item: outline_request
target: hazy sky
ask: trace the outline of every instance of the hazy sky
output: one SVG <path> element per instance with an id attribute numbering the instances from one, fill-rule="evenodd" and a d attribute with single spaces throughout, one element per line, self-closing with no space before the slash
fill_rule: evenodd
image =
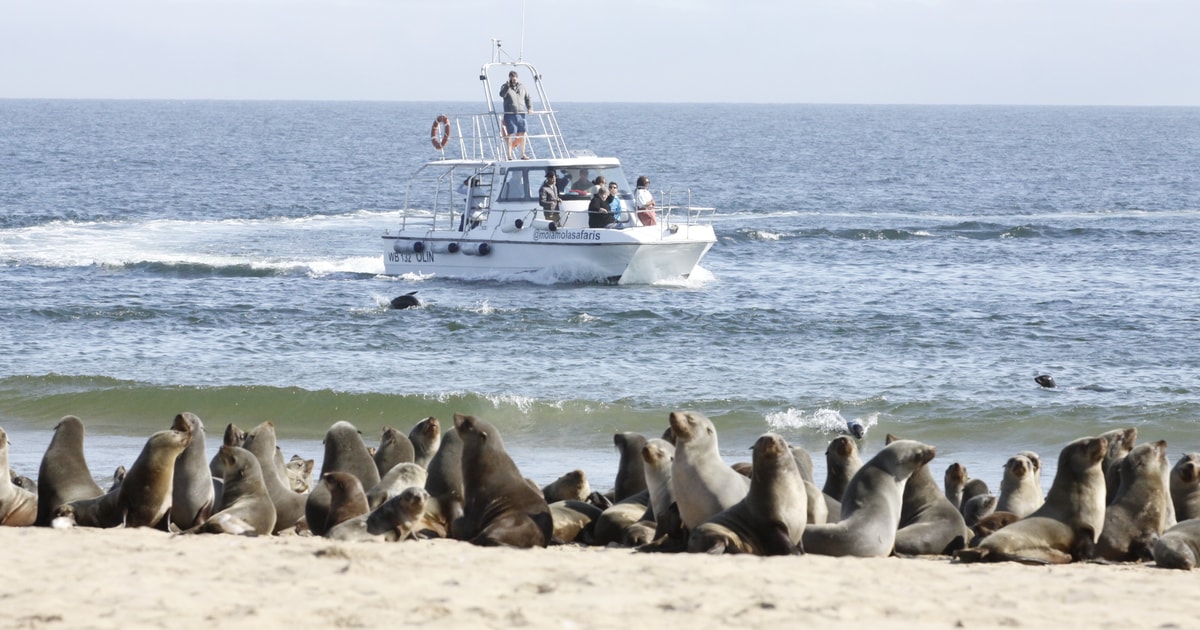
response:
<path id="1" fill-rule="evenodd" d="M 1174 105 L 1200 106 L 1200 0 L 597 0 L 593 1 L 509 0 L 0 0 L 0 98 L 322 99 L 327 100 L 474 100 L 480 98 L 476 71 L 490 56 L 490 38 L 502 38 L 504 52 L 533 62 L 544 76 L 551 101 Z"/>

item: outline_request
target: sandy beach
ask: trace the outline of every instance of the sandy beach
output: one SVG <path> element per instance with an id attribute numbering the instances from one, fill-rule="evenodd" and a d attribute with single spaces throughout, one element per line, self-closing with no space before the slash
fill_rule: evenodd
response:
<path id="1" fill-rule="evenodd" d="M 565 546 L 531 550 L 481 548 L 450 540 L 391 543 L 347 543 L 294 535 L 250 538 L 225 535 L 178 536 L 145 529 L 89 529 L 3 528 L 0 532 L 3 615 L 0 625 L 13 628 L 256 627 L 625 628 L 812 627 L 973 628 L 1002 627 L 1189 627 L 1195 625 L 1200 574 L 1138 565 L 1080 564 L 1040 568 L 1015 564 L 962 565 L 945 558 L 848 559 L 816 556 L 773 558 L 636 553 L 630 550 Z"/>

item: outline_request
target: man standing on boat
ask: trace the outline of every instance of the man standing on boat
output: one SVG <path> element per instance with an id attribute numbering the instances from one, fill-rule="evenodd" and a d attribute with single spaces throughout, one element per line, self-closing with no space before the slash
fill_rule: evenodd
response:
<path id="1" fill-rule="evenodd" d="M 513 150 L 519 146 L 521 150 L 521 159 L 528 159 L 524 144 L 526 133 L 526 114 L 532 107 L 532 101 L 531 96 L 523 84 L 518 81 L 518 72 L 510 70 L 508 82 L 503 85 L 499 93 L 504 100 L 504 115 L 503 119 L 504 129 L 508 137 L 506 144 L 506 159 L 513 159 Z"/>

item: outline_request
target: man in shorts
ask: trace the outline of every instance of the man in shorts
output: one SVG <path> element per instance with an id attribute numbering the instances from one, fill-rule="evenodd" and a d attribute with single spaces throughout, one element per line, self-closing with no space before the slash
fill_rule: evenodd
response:
<path id="1" fill-rule="evenodd" d="M 508 139 L 506 143 L 506 159 L 513 159 L 513 150 L 520 147 L 521 153 L 521 159 L 528 159 L 524 144 L 526 133 L 526 114 L 532 107 L 532 101 L 531 96 L 523 84 L 518 81 L 518 73 L 510 70 L 508 81 L 501 89 L 499 94 L 504 100 L 504 111 L 503 124 Z"/>

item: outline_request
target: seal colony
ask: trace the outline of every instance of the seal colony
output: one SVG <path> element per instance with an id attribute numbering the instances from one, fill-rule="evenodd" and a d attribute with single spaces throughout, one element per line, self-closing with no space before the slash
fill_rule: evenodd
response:
<path id="1" fill-rule="evenodd" d="M 72 415 L 59 421 L 34 484 L 5 465 L 0 496 L 0 523 L 7 526 L 96 527 L 146 527 L 187 534 L 324 536 L 349 543 L 450 538 L 478 545 L 523 548 L 570 544 L 630 547 L 640 551 L 879 557 L 891 555 L 950 557 L 961 563 L 1008 561 L 1030 564 L 1152 562 L 1167 568 L 1192 569 L 1200 560 L 1200 526 L 1193 492 L 1197 453 L 1184 454 L 1172 470 L 1164 441 L 1137 445 L 1134 427 L 1064 444 L 1051 488 L 1043 497 L 1037 481 L 1042 464 L 1039 454 L 1022 450 L 1007 461 L 998 499 L 981 482 L 969 498 L 965 490 L 973 481 L 958 462 L 946 466 L 944 491 L 934 481 L 935 446 L 889 435 L 885 446 L 870 454 L 843 435 L 829 442 L 830 478 L 820 490 L 812 478 L 811 454 L 770 432 L 755 441 L 752 462 L 724 462 L 717 447 L 717 426 L 700 412 L 669 413 L 661 439 L 624 431 L 613 435 L 621 460 L 611 491 L 593 491 L 585 471 L 573 468 L 545 487 L 525 477 L 506 451 L 499 429 L 482 418 L 457 413 L 444 433 L 435 417 L 420 419 L 412 429 L 419 455 L 400 431 L 385 426 L 379 446 L 369 447 L 353 424 L 339 420 L 328 429 L 318 482 L 297 484 L 312 490 L 296 492 L 269 420 L 247 432 L 229 424 L 210 466 L 205 464 L 204 424 L 197 415 L 183 411 L 150 437 L 126 471 L 122 465 L 107 492 L 94 482 L 86 466 L 83 421 Z M 0 428 L 0 463 L 7 463 L 10 444 Z M 988 515 L 967 514 L 968 504 L 990 506 Z"/>

